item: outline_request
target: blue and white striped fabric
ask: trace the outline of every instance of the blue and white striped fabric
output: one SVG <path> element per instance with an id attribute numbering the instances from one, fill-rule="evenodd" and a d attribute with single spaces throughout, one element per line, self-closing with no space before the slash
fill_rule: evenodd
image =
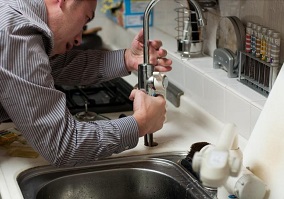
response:
<path id="1" fill-rule="evenodd" d="M 138 141 L 138 126 L 136 120 L 131 116 L 109 121 L 81 122 L 75 121 L 66 106 L 65 95 L 53 87 L 55 83 L 68 85 L 84 85 L 108 80 L 120 76 L 128 75 L 124 62 L 124 50 L 110 52 L 104 51 L 70 51 L 65 54 L 50 58 L 50 54 L 53 46 L 53 35 L 47 25 L 47 15 L 44 0 L 0 0 L 0 122 L 10 118 L 28 141 L 45 159 L 56 166 L 67 165 L 72 165 L 89 162 L 135 147 Z"/>

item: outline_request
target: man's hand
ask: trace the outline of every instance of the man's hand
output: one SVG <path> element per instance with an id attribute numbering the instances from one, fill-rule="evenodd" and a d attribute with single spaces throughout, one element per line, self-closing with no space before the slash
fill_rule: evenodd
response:
<path id="1" fill-rule="evenodd" d="M 166 103 L 165 99 L 161 96 L 153 97 L 148 95 L 142 91 L 140 90 L 134 89 L 131 93 L 129 98 L 134 101 L 133 102 L 133 109 L 134 113 L 133 115 L 136 120 L 138 124 L 139 130 L 139 135 L 140 137 L 146 135 L 144 134 L 153 133 L 162 128 L 165 120 L 166 110 Z"/>
<path id="2" fill-rule="evenodd" d="M 149 41 L 149 63 L 155 66 L 155 71 L 164 72 L 170 71 L 172 69 L 171 64 L 172 64 L 172 60 L 166 58 L 167 54 L 166 50 L 162 48 L 162 41 L 158 40 L 152 40 L 154 41 Z M 127 69 L 130 72 L 134 70 L 138 70 L 138 65 L 143 63 L 144 62 L 143 57 L 143 30 L 139 30 L 141 31 L 136 36 L 133 41 L 131 47 L 125 51 L 125 61 Z"/>

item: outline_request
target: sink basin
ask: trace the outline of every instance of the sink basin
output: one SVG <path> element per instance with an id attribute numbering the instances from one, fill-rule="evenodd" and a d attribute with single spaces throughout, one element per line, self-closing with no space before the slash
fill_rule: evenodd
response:
<path id="1" fill-rule="evenodd" d="M 179 161 L 184 158 L 186 154 L 181 153 L 161 154 L 137 156 L 118 158 L 107 159 L 98 161 L 92 165 L 67 168 L 57 168 L 50 166 L 37 167 L 25 171 L 20 174 L 17 179 L 18 183 L 23 195 L 27 199 L 71 199 L 69 198 L 84 199 L 155 199 L 159 198 L 168 199 L 211 199 L 214 197 L 210 193 L 200 185 L 198 181 L 179 164 Z"/>

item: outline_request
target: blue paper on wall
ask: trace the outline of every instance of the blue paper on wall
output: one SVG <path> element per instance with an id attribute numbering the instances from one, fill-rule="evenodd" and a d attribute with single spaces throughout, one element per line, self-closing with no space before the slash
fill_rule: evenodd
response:
<path id="1" fill-rule="evenodd" d="M 103 0 L 101 3 L 101 11 L 106 14 L 106 16 L 121 26 L 126 28 L 133 27 L 142 27 L 143 25 L 143 19 L 145 10 L 147 6 L 150 1 L 148 0 Z M 153 26 L 153 12 L 152 10 L 149 19 L 149 26 Z"/>

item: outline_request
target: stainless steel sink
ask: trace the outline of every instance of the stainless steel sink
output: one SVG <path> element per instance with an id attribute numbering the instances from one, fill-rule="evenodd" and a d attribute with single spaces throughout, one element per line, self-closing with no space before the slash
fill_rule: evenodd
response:
<path id="1" fill-rule="evenodd" d="M 167 154 L 161 154 L 137 156 L 107 159 L 98 161 L 92 165 L 67 168 L 57 168 L 50 166 L 46 166 L 34 168 L 25 171 L 20 174 L 17 179 L 20 188 L 25 199 L 90 199 L 156 199 L 160 198 L 165 199 L 213 199 L 212 193 L 201 186 L 197 180 L 180 165 L 179 161 L 187 155 L 184 153 L 169 153 Z"/>

